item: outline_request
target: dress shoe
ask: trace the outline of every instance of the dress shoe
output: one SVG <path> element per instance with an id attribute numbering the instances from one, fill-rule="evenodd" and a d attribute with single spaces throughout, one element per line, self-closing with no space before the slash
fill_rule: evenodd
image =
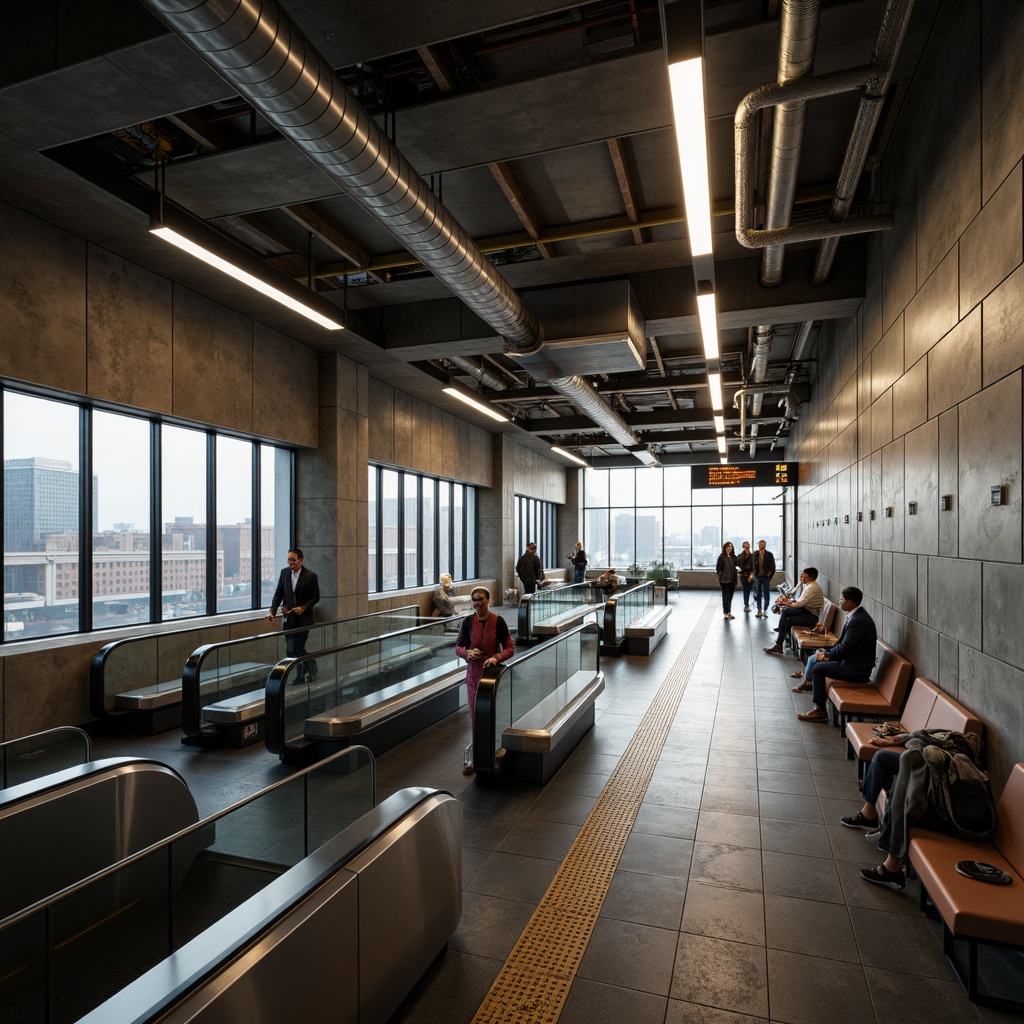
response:
<path id="1" fill-rule="evenodd" d="M 811 711 L 806 713 L 797 715 L 798 720 L 805 722 L 818 723 L 827 723 L 829 719 L 828 712 L 816 708 Z"/>
<path id="2" fill-rule="evenodd" d="M 796 693 L 802 693 L 811 692 L 813 688 L 810 683 L 805 682 L 791 688 L 791 692 Z"/>
<path id="3" fill-rule="evenodd" d="M 776 644 L 776 645 L 769 647 L 764 648 L 764 653 L 769 654 L 782 654 L 783 652 L 782 647 Z"/>

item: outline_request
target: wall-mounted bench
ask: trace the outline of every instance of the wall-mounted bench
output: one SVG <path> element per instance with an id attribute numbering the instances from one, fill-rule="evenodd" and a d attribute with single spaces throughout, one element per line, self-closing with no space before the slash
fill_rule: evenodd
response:
<path id="1" fill-rule="evenodd" d="M 828 701 L 832 709 L 833 724 L 840 726 L 844 734 L 847 721 L 854 716 L 873 718 L 898 718 L 910 683 L 912 664 L 883 641 L 876 641 L 876 663 L 869 681 L 865 683 L 851 683 L 826 678 Z"/>
<path id="2" fill-rule="evenodd" d="M 790 641 L 801 661 L 805 661 L 810 652 L 829 647 L 836 643 L 838 639 L 832 631 L 836 613 L 836 606 L 826 598 L 823 604 L 818 623 L 824 628 L 824 633 L 815 633 L 811 631 L 816 627 L 796 626 L 790 629 Z"/>

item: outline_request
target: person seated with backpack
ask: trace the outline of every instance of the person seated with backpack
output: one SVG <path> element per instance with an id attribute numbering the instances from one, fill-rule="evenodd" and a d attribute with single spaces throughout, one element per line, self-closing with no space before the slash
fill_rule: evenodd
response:
<path id="1" fill-rule="evenodd" d="M 887 855 L 882 864 L 862 869 L 861 874 L 866 881 L 899 889 L 906 885 L 904 866 L 909 848 L 911 825 L 977 839 L 989 838 L 995 831 L 995 813 L 988 776 L 979 768 L 980 739 L 973 734 L 964 734 L 950 730 L 934 729 L 909 733 L 893 732 L 875 737 L 871 742 L 879 747 L 904 745 L 907 749 L 902 752 L 878 750 L 865 772 L 863 788 L 864 804 L 856 814 L 840 817 L 843 826 L 868 829 L 867 839 L 877 838 L 877 847 Z M 874 805 L 883 789 L 889 792 L 884 818 L 880 822 Z"/>

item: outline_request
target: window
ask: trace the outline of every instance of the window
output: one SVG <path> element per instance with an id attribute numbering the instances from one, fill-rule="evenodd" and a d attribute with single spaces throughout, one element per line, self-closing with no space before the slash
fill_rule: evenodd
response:
<path id="1" fill-rule="evenodd" d="M 545 501 L 516 495 L 515 514 L 516 559 L 523 552 L 530 541 L 535 541 L 539 547 L 537 553 L 543 566 L 552 567 L 561 566 L 561 559 L 556 548 L 556 505 Z"/>
<path id="2" fill-rule="evenodd" d="M 663 561 L 683 570 L 713 568 L 725 540 L 731 540 L 737 550 L 745 539 L 754 546 L 763 538 L 781 561 L 782 529 L 782 507 L 775 488 L 706 489 L 692 488 L 689 466 L 673 466 L 661 468 L 590 470 L 584 472 L 584 542 L 592 567 L 607 565 L 623 570 L 633 563 Z"/>
<path id="3" fill-rule="evenodd" d="M 2 612 L 4 641 L 261 607 L 269 603 L 292 531 L 292 452 L 287 449 L 131 414 L 4 389 L 2 395 L 4 434 L 4 586 Z M 207 523 L 217 522 L 215 547 L 207 551 Z M 258 558 L 260 587 L 254 586 Z"/>
<path id="4" fill-rule="evenodd" d="M 446 571 L 457 581 L 477 576 L 476 491 L 472 486 L 387 467 L 370 465 L 368 472 L 369 513 L 368 534 L 368 588 L 370 593 L 431 585 Z"/>

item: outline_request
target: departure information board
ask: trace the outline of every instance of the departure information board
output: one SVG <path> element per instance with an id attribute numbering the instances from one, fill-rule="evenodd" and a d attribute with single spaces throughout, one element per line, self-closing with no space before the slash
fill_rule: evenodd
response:
<path id="1" fill-rule="evenodd" d="M 798 478 L 798 463 L 749 463 L 747 464 L 728 464 L 697 466 L 691 467 L 691 485 L 696 488 L 719 488 L 786 485 L 795 484 Z"/>

